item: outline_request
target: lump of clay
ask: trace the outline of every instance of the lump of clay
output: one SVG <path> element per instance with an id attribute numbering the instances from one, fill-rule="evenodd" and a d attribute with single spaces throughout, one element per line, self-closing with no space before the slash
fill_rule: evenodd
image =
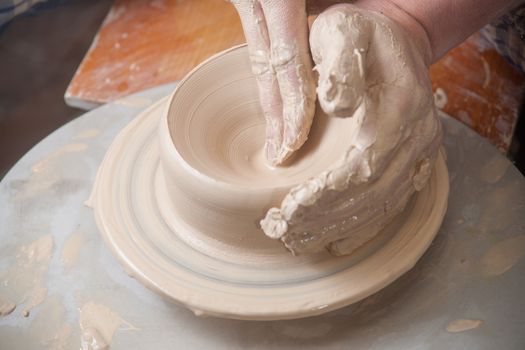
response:
<path id="1" fill-rule="evenodd" d="M 341 158 L 324 171 L 291 189 L 278 208 L 270 208 L 260 225 L 268 237 L 281 240 L 292 253 L 316 252 L 327 248 L 335 255 L 348 254 L 369 241 L 397 215 L 403 210 L 413 193 L 424 188 L 434 166 L 442 135 L 441 126 L 434 107 L 432 91 L 423 54 L 402 28 L 382 14 L 359 9 L 350 5 L 340 5 L 330 9 L 318 17 L 311 27 L 310 44 L 319 77 L 317 93 L 320 106 L 332 118 L 351 118 L 354 126 L 347 136 L 352 140 Z"/>

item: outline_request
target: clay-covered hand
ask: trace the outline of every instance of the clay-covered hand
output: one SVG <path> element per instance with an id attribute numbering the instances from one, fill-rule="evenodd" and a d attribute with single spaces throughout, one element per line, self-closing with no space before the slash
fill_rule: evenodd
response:
<path id="1" fill-rule="evenodd" d="M 266 142 L 265 147 L 267 160 L 273 165 L 281 164 L 306 141 L 315 111 L 315 83 L 308 41 L 308 26 L 305 5 L 305 0 L 284 1 L 274 0 L 231 0 L 240 16 L 248 46 L 253 72 L 257 79 L 261 104 L 266 120 Z"/>
<path id="2" fill-rule="evenodd" d="M 371 239 L 396 215 L 402 211 L 413 193 L 424 188 L 434 166 L 442 135 L 440 124 L 434 105 L 428 70 L 430 45 L 414 39 L 413 33 L 408 33 L 401 25 L 378 12 L 370 11 L 348 4 L 332 6 L 320 15 L 311 26 L 310 44 L 319 77 L 317 92 L 319 103 L 329 118 L 351 118 L 353 124 L 348 136 L 352 142 L 339 161 L 317 176 L 293 188 L 282 202 L 280 208 L 271 208 L 260 224 L 267 236 L 281 240 L 294 253 L 315 252 L 327 248 L 335 255 L 348 254 Z"/>

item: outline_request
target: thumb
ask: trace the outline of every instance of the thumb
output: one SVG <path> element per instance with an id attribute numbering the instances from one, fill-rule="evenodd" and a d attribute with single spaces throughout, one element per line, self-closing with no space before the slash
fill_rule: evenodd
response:
<path id="1" fill-rule="evenodd" d="M 319 103 L 323 110 L 330 116 L 343 117 L 351 117 L 364 98 L 366 86 L 365 79 L 366 69 L 365 65 L 369 42 L 373 28 L 373 24 L 357 12 L 350 14 L 341 10 L 341 6 L 333 6 L 318 16 L 312 25 L 310 36 L 310 43 L 313 59 L 316 65 L 315 69 L 319 75 L 317 91 Z"/>

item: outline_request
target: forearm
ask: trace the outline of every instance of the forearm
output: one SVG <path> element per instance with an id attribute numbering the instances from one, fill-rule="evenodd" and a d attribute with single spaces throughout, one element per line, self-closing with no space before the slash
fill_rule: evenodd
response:
<path id="1" fill-rule="evenodd" d="M 432 60 L 434 61 L 440 58 L 449 50 L 462 42 L 469 36 L 485 25 L 513 9 L 524 0 L 437 0 L 431 1 L 409 0 L 390 0 L 410 14 L 425 28 L 431 45 L 433 55 Z"/>
<path id="2" fill-rule="evenodd" d="M 383 13 L 399 23 L 414 35 L 416 40 L 420 41 L 422 46 L 429 45 L 429 63 L 436 61 L 451 49 L 459 44 L 486 24 L 517 7 L 524 0 L 392 0 L 358 0 L 353 3 L 358 6 Z"/>

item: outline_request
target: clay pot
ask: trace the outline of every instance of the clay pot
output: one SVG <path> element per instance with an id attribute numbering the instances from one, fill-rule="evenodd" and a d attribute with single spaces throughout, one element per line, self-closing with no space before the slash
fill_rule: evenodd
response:
<path id="1" fill-rule="evenodd" d="M 287 319 L 318 315 L 348 305 L 376 292 L 410 269 L 428 247 L 438 230 L 446 210 L 448 191 L 448 175 L 444 159 L 440 154 L 428 186 L 416 195 L 404 211 L 375 238 L 350 255 L 336 258 L 327 252 L 294 256 L 278 241 L 267 238 L 259 227 L 259 221 L 270 206 L 277 206 L 291 187 L 322 171 L 339 158 L 348 145 L 353 119 L 338 119 L 317 115 L 308 141 L 287 166 L 274 169 L 268 167 L 263 154 L 265 122 L 258 104 L 256 84 L 250 70 L 246 46 L 239 46 L 218 54 L 200 65 L 183 80 L 169 99 L 162 99 L 141 113 L 122 130 L 112 143 L 99 169 L 91 197 L 87 202 L 93 209 L 98 228 L 107 245 L 128 274 L 166 298 L 189 308 L 197 314 L 240 319 L 263 320 Z"/>
<path id="2" fill-rule="evenodd" d="M 171 205 L 185 223 L 200 233 L 198 238 L 186 239 L 190 244 L 200 246 L 201 241 L 210 239 L 231 247 L 258 249 L 268 249 L 277 247 L 261 230 L 259 223 L 269 208 L 280 206 L 280 202 L 292 187 L 323 171 L 339 158 L 348 146 L 353 119 L 327 118 L 321 111 L 316 116 L 309 139 L 302 149 L 282 167 L 270 167 L 264 156 L 265 128 L 265 119 L 259 104 L 256 82 L 251 72 L 246 45 L 233 48 L 211 58 L 190 73 L 178 86 L 172 95 L 159 129 L 161 157 L 161 165 Z"/>

